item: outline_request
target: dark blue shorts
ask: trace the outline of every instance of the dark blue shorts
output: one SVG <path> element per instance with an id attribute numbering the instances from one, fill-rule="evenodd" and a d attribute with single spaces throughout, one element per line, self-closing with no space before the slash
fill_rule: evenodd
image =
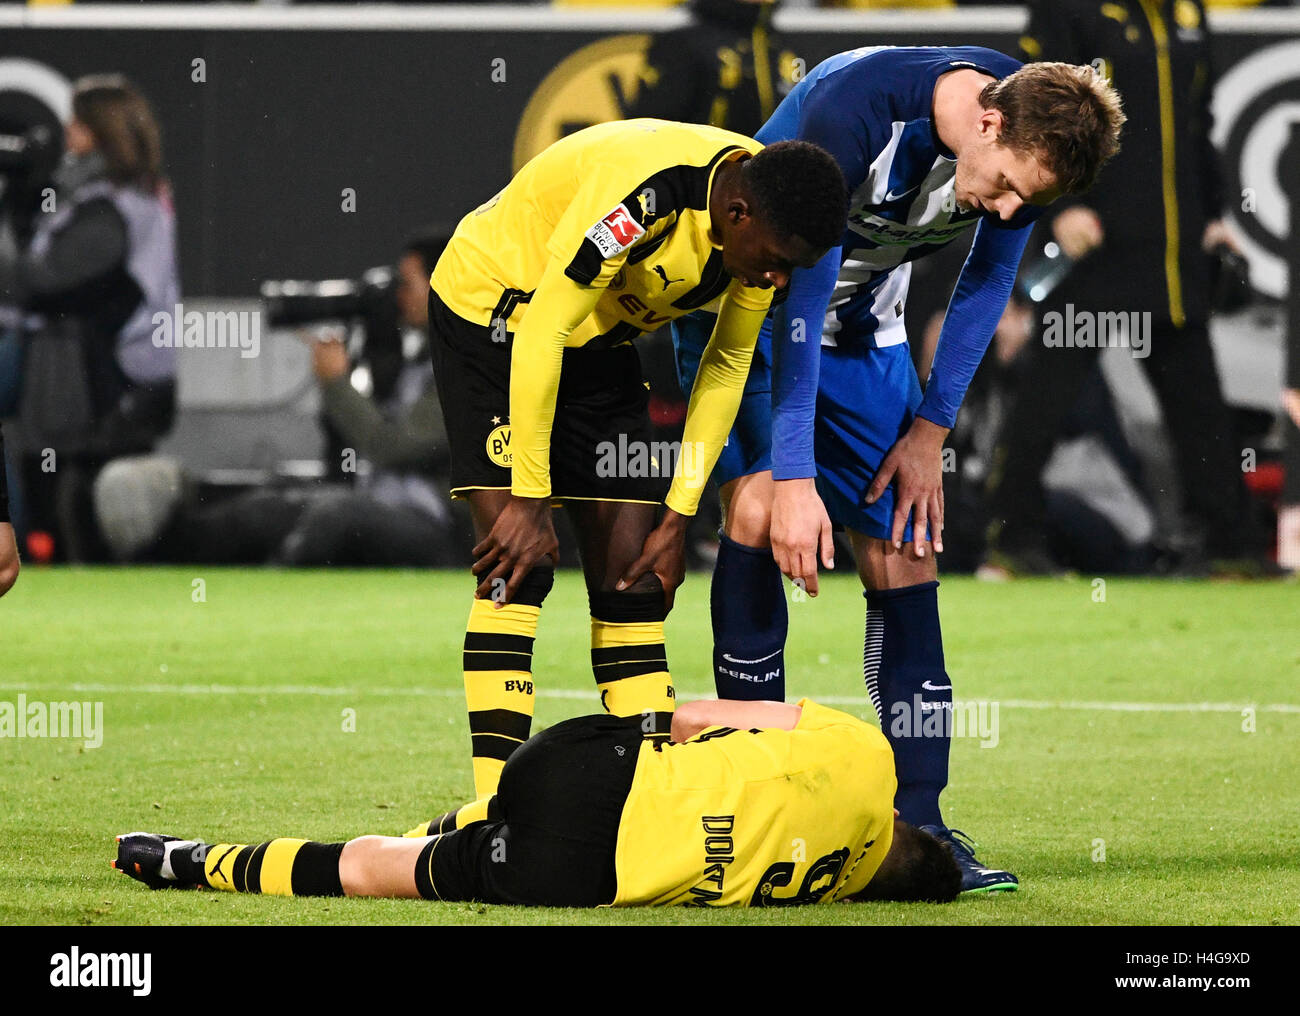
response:
<path id="1" fill-rule="evenodd" d="M 814 436 L 818 491 L 833 523 L 872 537 L 888 540 L 891 532 L 895 490 L 893 483 L 876 503 L 868 506 L 864 497 L 885 455 L 911 425 L 923 396 L 907 342 L 876 349 L 868 341 L 841 333 L 836 346 L 822 346 Z M 771 319 L 763 326 L 735 424 L 713 474 L 719 484 L 771 468 Z M 672 327 L 680 384 L 688 399 L 701 356 L 712 330 L 716 316 L 703 311 L 675 320 Z M 910 517 L 903 541 L 912 540 Z"/>

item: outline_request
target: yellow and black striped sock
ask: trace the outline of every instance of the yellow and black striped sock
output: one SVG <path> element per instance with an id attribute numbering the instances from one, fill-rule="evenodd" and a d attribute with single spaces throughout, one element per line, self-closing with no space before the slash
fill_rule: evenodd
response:
<path id="1" fill-rule="evenodd" d="M 496 797 L 476 800 L 421 824 L 404 833 L 404 837 L 417 838 L 442 834 L 466 827 L 472 823 L 499 818 L 499 812 L 496 806 Z"/>
<path id="2" fill-rule="evenodd" d="M 591 617 L 591 654 L 593 671 L 603 706 L 610 714 L 621 716 L 645 715 L 643 730 L 647 737 L 664 740 L 669 737 L 675 694 L 667 663 L 664 642 L 665 610 L 662 589 L 646 592 L 594 592 L 589 594 Z"/>
<path id="3" fill-rule="evenodd" d="M 192 857 L 180 853 L 172 859 L 173 871 L 184 881 L 201 883 L 218 890 L 288 896 L 344 896 L 339 873 L 339 863 L 344 843 L 325 844 L 290 838 L 279 838 L 255 845 L 221 843 L 208 847 L 206 854 Z"/>
<path id="4" fill-rule="evenodd" d="M 475 795 L 483 801 L 495 794 L 502 768 L 513 751 L 529 737 L 535 697 L 531 670 L 533 645 L 542 603 L 553 582 L 553 568 L 534 568 L 522 582 L 513 601 L 499 609 L 491 599 L 476 599 L 472 605 L 464 642 L 463 667 L 472 746 Z"/>

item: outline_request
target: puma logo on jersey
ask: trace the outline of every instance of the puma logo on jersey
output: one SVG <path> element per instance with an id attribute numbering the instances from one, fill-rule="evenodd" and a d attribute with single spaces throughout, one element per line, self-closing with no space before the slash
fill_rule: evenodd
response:
<path id="1" fill-rule="evenodd" d="M 664 291 L 672 284 L 677 282 L 684 281 L 684 279 L 670 279 L 667 275 L 663 267 L 659 265 L 654 265 L 652 270 L 658 274 L 663 284 Z"/>

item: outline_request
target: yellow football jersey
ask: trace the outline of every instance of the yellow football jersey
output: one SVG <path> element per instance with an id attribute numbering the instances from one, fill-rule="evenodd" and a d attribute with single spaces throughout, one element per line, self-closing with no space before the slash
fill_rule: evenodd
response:
<path id="1" fill-rule="evenodd" d="M 640 119 L 596 125 L 562 139 L 529 161 L 501 192 L 462 219 L 432 274 L 430 283 L 454 314 L 492 331 L 497 342 L 514 338 L 511 350 L 510 413 L 513 494 L 528 497 L 550 497 L 549 448 L 564 347 L 622 344 L 690 312 L 717 302 L 719 315 L 712 340 L 702 356 L 681 443 L 695 452 L 686 471 L 680 458 L 666 504 L 681 515 L 695 514 L 701 493 L 734 420 L 759 329 L 773 293 L 732 279 L 724 269 L 721 239 L 712 232 L 708 201 L 717 170 L 724 162 L 754 155 L 764 147 L 750 138 L 708 126 Z"/>
<path id="2" fill-rule="evenodd" d="M 720 240 L 711 231 L 708 199 L 714 176 L 722 162 L 762 150 L 763 145 L 749 138 L 710 126 L 641 119 L 596 125 L 563 138 L 529 161 L 502 191 L 463 218 L 431 275 L 431 285 L 458 316 L 487 328 L 502 320 L 508 332 L 516 332 L 551 257 L 560 258 L 567 276 L 580 285 L 607 289 L 592 314 L 567 337 L 566 346 L 582 346 L 598 339 L 603 346 L 625 342 L 712 302 L 727 290 L 741 307 L 762 311 L 770 305 L 771 291 L 743 285 L 723 272 Z"/>
<path id="3" fill-rule="evenodd" d="M 892 845 L 896 780 L 892 750 L 877 727 L 804 698 L 801 717 L 794 730 L 743 731 L 711 727 L 686 743 L 641 747 L 634 779 L 621 816 L 616 852 L 617 895 L 613 905 L 777 906 L 838 901 L 864 889 Z"/>

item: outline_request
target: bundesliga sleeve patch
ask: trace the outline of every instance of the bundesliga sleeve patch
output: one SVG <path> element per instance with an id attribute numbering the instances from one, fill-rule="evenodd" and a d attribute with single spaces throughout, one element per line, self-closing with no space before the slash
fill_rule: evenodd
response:
<path id="1" fill-rule="evenodd" d="M 586 231 L 585 235 L 598 249 L 604 260 L 623 252 L 645 233 L 645 229 L 632 216 L 624 204 L 620 204 L 598 222 Z"/>

